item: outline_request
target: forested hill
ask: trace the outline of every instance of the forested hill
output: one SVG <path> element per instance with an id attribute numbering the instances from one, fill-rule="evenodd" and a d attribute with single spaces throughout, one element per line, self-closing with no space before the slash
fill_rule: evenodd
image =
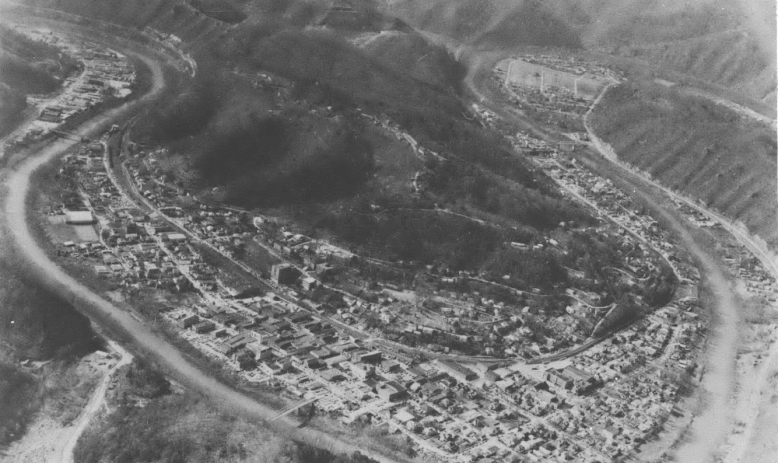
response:
<path id="1" fill-rule="evenodd" d="M 592 224 L 592 214 L 560 196 L 548 178 L 515 153 L 503 135 L 474 118 L 470 104 L 460 97 L 464 67 L 444 48 L 432 43 L 405 22 L 362 2 L 274 1 L 221 1 L 175 2 L 168 0 L 148 0 L 128 6 L 124 1 L 71 0 L 55 2 L 40 0 L 31 3 L 177 37 L 181 47 L 198 61 L 197 77 L 167 96 L 132 129 L 133 138 L 147 145 L 167 148 L 162 167 L 189 187 L 242 207 L 269 209 L 308 228 L 389 259 L 416 256 L 420 263 L 446 262 L 460 268 L 484 266 L 506 240 L 539 240 L 562 223 Z M 496 233 L 483 226 L 469 227 L 468 234 L 442 237 L 433 230 L 465 227 L 461 219 L 433 214 L 422 219 L 397 215 L 388 220 L 411 227 L 409 236 L 383 237 L 383 218 L 363 215 L 371 204 L 401 210 L 447 207 L 504 224 L 509 232 Z M 421 156 L 404 140 L 371 122 L 370 117 L 387 121 L 428 149 L 441 154 L 448 162 L 433 162 L 435 157 Z M 417 175 L 423 191 L 415 193 L 410 182 Z"/>

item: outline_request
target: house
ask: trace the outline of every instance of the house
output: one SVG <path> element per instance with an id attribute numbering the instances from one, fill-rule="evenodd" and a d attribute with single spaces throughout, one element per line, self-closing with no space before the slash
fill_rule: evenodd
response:
<path id="1" fill-rule="evenodd" d="M 173 228 L 166 222 L 162 220 L 154 220 L 145 224 L 147 232 L 151 235 L 155 235 L 157 234 L 173 232 Z"/>
<path id="2" fill-rule="evenodd" d="M 324 360 L 324 363 L 329 367 L 333 367 L 339 364 L 348 360 L 348 358 L 342 355 L 338 355 L 331 357 Z"/>
<path id="3" fill-rule="evenodd" d="M 192 329 L 197 333 L 204 334 L 202 333 L 207 333 L 214 330 L 216 325 L 212 322 L 208 320 L 195 324 Z"/>
<path id="4" fill-rule="evenodd" d="M 253 352 L 256 359 L 260 360 L 264 360 L 268 359 L 272 357 L 272 348 L 257 341 L 246 343 L 245 348 Z"/>
<path id="5" fill-rule="evenodd" d="M 601 434 L 607 439 L 611 440 L 615 438 L 620 432 L 617 428 L 610 426 L 608 426 L 601 430 Z"/>
<path id="6" fill-rule="evenodd" d="M 592 375 L 584 371 L 572 366 L 567 366 L 562 372 L 574 382 L 573 388 L 577 394 L 584 394 L 594 389 L 601 383 Z"/>
<path id="7" fill-rule="evenodd" d="M 677 292 L 679 300 L 687 300 L 693 302 L 697 301 L 699 297 L 699 291 L 697 286 L 692 284 L 682 285 L 677 288 Z"/>
<path id="8" fill-rule="evenodd" d="M 484 375 L 485 383 L 486 385 L 490 385 L 495 383 L 500 380 L 500 377 L 493 371 L 487 371 Z"/>
<path id="9" fill-rule="evenodd" d="M 121 237 L 125 237 L 128 233 L 128 228 L 125 224 L 120 221 L 115 221 L 109 223 L 105 225 L 104 229 L 108 230 L 109 236 L 113 237 L 116 236 Z"/>
<path id="10" fill-rule="evenodd" d="M 309 291 L 313 289 L 318 285 L 318 281 L 315 279 L 311 277 L 307 277 L 302 279 L 301 285 L 304 290 Z"/>
<path id="11" fill-rule="evenodd" d="M 547 382 L 563 389 L 572 389 L 574 384 L 573 380 L 560 371 L 559 370 L 549 369 L 544 376 L 544 378 Z"/>
<path id="12" fill-rule="evenodd" d="M 62 108 L 55 106 L 49 106 L 42 111 L 40 117 L 39 115 L 39 120 L 46 122 L 51 122 L 58 123 L 62 121 Z"/>
<path id="13" fill-rule="evenodd" d="M 145 277 L 149 279 L 156 279 L 161 277 L 161 271 L 155 263 L 149 262 L 143 262 L 143 268 Z"/>
<path id="14" fill-rule="evenodd" d="M 333 368 L 329 368 L 324 370 L 320 372 L 321 377 L 327 381 L 331 382 L 335 382 L 344 381 L 346 378 L 341 371 Z"/>
<path id="15" fill-rule="evenodd" d="M 270 370 L 274 374 L 280 374 L 284 373 L 288 371 L 292 368 L 291 361 L 289 360 L 279 360 L 269 365 Z"/>
<path id="16" fill-rule="evenodd" d="M 244 348 L 247 344 L 253 342 L 253 339 L 246 334 L 239 334 L 224 341 L 216 346 L 216 350 L 225 355 L 229 355 L 235 352 L 240 349 Z"/>
<path id="17" fill-rule="evenodd" d="M 392 360 L 383 360 L 380 365 L 381 370 L 390 373 L 395 373 L 400 371 L 401 369 L 399 362 Z"/>
<path id="18" fill-rule="evenodd" d="M 101 276 L 103 276 L 112 275 L 112 272 L 107 266 L 103 265 L 95 265 L 94 267 L 97 274 Z"/>
<path id="19" fill-rule="evenodd" d="M 191 315 L 184 318 L 178 321 L 179 326 L 184 329 L 191 327 L 200 322 L 200 318 L 199 317 L 195 315 Z"/>
<path id="20" fill-rule="evenodd" d="M 357 380 L 363 381 L 371 377 L 375 376 L 375 371 L 373 367 L 367 366 L 351 363 L 349 367 L 352 374 Z"/>
<path id="21" fill-rule="evenodd" d="M 312 351 L 311 354 L 312 356 L 321 360 L 327 359 L 335 356 L 337 355 L 325 347 L 323 347 L 323 348 Z"/>
<path id="22" fill-rule="evenodd" d="M 250 370 L 256 368 L 257 364 L 255 359 L 252 357 L 251 353 L 244 350 L 239 352 L 235 356 L 235 360 L 241 370 Z"/>
<path id="23" fill-rule="evenodd" d="M 187 240 L 186 236 L 182 233 L 162 233 L 161 236 L 161 241 L 166 242 L 175 243 L 184 242 Z"/>
<path id="24" fill-rule="evenodd" d="M 380 362 L 382 359 L 382 352 L 379 350 L 370 352 L 359 355 L 359 361 L 365 363 L 369 363 L 374 364 Z"/>

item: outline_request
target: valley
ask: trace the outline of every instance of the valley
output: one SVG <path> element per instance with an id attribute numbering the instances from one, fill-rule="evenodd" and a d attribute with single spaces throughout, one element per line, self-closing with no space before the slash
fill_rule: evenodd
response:
<path id="1" fill-rule="evenodd" d="M 703 5 L 674 13 L 700 21 L 701 29 L 673 38 L 669 57 L 619 41 L 623 30 L 589 28 L 583 17 L 599 8 L 585 3 L 575 17 L 559 3 L 522 2 L 517 8 L 494 1 L 474 16 L 463 1 L 422 14 L 404 1 L 371 5 L 249 2 L 220 10 L 213 1 L 173 5 L 157 0 L 136 11 L 121 9 L 111 25 L 106 4 L 87 12 L 82 1 L 60 12 L 44 1 L 34 8 L 9 6 L 17 32 L 43 36 L 78 62 L 82 73 L 40 101 L 42 130 L 31 109 L 4 143 L 4 260 L 21 255 L 30 278 L 81 310 L 124 358 L 100 382 L 62 453 L 97 462 L 122 458 L 232 461 L 269 453 L 298 461 L 699 461 L 740 461 L 766 445 L 773 409 L 765 403 L 775 357 L 776 263 L 775 253 L 775 119 L 756 96 L 764 88 L 765 68 L 754 65 L 742 81 L 710 77 L 708 65 L 680 66 L 673 56 L 717 22 L 759 37 L 765 30 L 736 21 L 734 5 L 717 14 Z M 95 103 L 69 113 L 70 105 L 97 83 L 95 65 L 125 94 L 94 90 Z M 193 438 L 214 425 L 217 412 L 243 439 L 216 432 L 205 444 Z M 532 19 L 555 30 L 547 37 L 531 28 L 514 38 L 507 31 Z M 178 417 L 191 412 L 199 416 L 188 437 L 176 433 Z M 131 417 L 152 421 L 162 434 L 147 438 Z M 105 440 L 122 431 L 131 433 L 135 448 Z M 613 17 L 641 17 L 642 9 L 625 5 Z M 167 418 L 145 409 L 147 403 L 171 408 Z M 735 70 L 751 64 L 727 61 Z M 672 24 L 657 13 L 650 20 Z M 653 37 L 639 28 L 633 37 Z"/>

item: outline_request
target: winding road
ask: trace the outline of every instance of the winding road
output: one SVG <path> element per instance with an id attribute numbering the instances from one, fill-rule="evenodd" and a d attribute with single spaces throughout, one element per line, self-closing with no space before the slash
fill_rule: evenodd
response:
<path id="1" fill-rule="evenodd" d="M 695 417 L 690 429 L 692 439 L 686 439 L 676 452 L 676 458 L 682 462 L 701 463 L 710 461 L 720 450 L 721 445 L 731 431 L 733 410 L 732 395 L 737 386 L 735 364 L 739 342 L 738 324 L 739 320 L 737 300 L 728 280 L 723 273 L 721 262 L 703 247 L 699 246 L 691 233 L 681 233 L 684 246 L 699 261 L 701 273 L 707 278 L 707 285 L 715 302 L 718 320 L 708 346 L 706 372 L 701 385 L 706 401 L 705 409 Z M 726 217 L 702 207 L 692 200 L 676 193 L 644 175 L 631 169 L 619 160 L 614 150 L 594 133 L 587 120 L 594 107 L 586 115 L 585 126 L 595 148 L 601 156 L 619 171 L 620 176 L 633 187 L 633 193 L 650 201 L 645 192 L 637 192 L 641 183 L 693 209 L 719 224 L 755 256 L 759 259 L 765 269 L 778 281 L 778 261 L 746 231 L 734 225 Z M 778 342 L 774 342 L 767 354 L 756 379 L 755 385 L 746 399 L 751 412 L 740 437 L 726 454 L 727 462 L 739 462 L 748 449 L 753 434 L 758 412 L 759 396 L 769 389 L 768 374 L 778 359 Z M 759 121 L 775 124 L 775 120 L 759 115 Z M 662 213 L 666 221 L 671 219 L 669 214 Z M 738 106 L 734 102 L 726 106 Z M 606 93 L 607 87 L 597 101 Z"/>
<path id="2" fill-rule="evenodd" d="M 26 258 L 27 264 L 45 284 L 67 300 L 71 300 L 100 325 L 113 327 L 111 335 L 137 349 L 163 367 L 166 372 L 185 385 L 209 397 L 220 406 L 266 422 L 277 416 L 277 411 L 203 373 L 176 348 L 130 314 L 95 293 L 54 263 L 34 238 L 27 222 L 27 199 L 31 188 L 30 177 L 38 169 L 75 145 L 75 141 L 57 140 L 9 170 L 0 173 L 5 182 L 2 198 L 2 224 L 7 234 Z M 657 219 L 677 234 L 681 243 L 698 262 L 717 319 L 707 350 L 706 373 L 701 384 L 707 399 L 706 407 L 691 425 L 691 438 L 679 448 L 677 454 L 678 461 L 700 463 L 709 461 L 731 429 L 731 411 L 729 400 L 735 386 L 735 361 L 738 345 L 738 310 L 736 297 L 717 257 L 706 248 L 707 239 L 700 230 L 693 228 L 680 213 L 667 205 L 667 191 L 657 184 L 614 162 L 612 153 L 600 152 L 581 153 L 580 160 L 646 205 Z M 266 425 L 289 437 L 340 452 L 359 451 L 381 462 L 403 461 L 382 455 L 312 428 L 298 428 L 292 420 L 283 418 Z M 124 51 L 144 61 L 152 71 L 153 83 L 151 90 L 139 100 L 106 112 L 78 128 L 76 134 L 89 135 L 115 120 L 125 117 L 138 106 L 157 97 L 164 89 L 165 84 L 161 65 L 152 58 L 130 51 Z M 503 102 L 491 100 L 476 87 L 472 74 L 468 74 L 467 84 L 480 101 L 501 109 L 500 115 L 522 127 L 537 133 L 544 133 L 506 107 Z M 753 250 L 753 245 L 743 233 L 730 230 L 739 241 Z M 773 262 L 768 260 L 765 265 L 778 277 L 778 270 Z M 475 67 L 483 64 L 481 60 L 475 60 Z M 778 349 L 772 348 L 771 352 L 778 356 Z M 770 258 L 763 254 L 757 254 L 761 258 Z M 759 389 L 766 379 L 760 379 Z"/>
<path id="3" fill-rule="evenodd" d="M 732 430 L 733 422 L 732 396 L 736 392 L 737 376 L 735 365 L 739 343 L 739 316 L 738 298 L 720 260 L 710 248 L 710 236 L 692 226 L 675 208 L 669 198 L 682 201 L 722 225 L 739 242 L 753 253 L 773 276 L 778 280 L 778 266 L 773 258 L 747 233 L 731 224 L 727 219 L 703 208 L 688 199 L 677 195 L 649 178 L 631 170 L 621 163 L 613 149 L 596 135 L 585 120 L 585 125 L 592 141 L 593 149 L 580 153 L 577 158 L 593 171 L 610 180 L 623 191 L 645 205 L 664 226 L 673 231 L 698 264 L 714 317 L 714 322 L 704 358 L 705 370 L 701 386 L 705 407 L 691 424 L 688 436 L 675 452 L 677 461 L 693 463 L 708 463 L 717 455 Z M 550 142 L 558 141 L 558 137 L 520 116 L 492 89 L 488 88 L 489 63 L 497 60 L 492 56 L 475 53 L 467 58 L 471 66 L 465 81 L 476 100 L 516 126 Z M 778 347 L 773 346 L 757 379 L 756 398 L 769 387 L 767 369 L 778 360 Z M 730 452 L 728 461 L 740 461 L 739 456 L 744 453 L 756 419 L 755 414 L 744 429 L 745 439 Z M 606 92 L 607 87 L 596 101 L 595 106 Z M 751 400 L 755 408 L 758 400 Z"/>
<path id="4" fill-rule="evenodd" d="M 153 332 L 151 328 L 94 292 L 53 262 L 35 239 L 27 222 L 28 211 L 27 200 L 31 187 L 31 174 L 79 142 L 70 140 L 60 139 L 48 145 L 9 170 L 0 173 L 4 178 L 2 225 L 7 234 L 26 259 L 26 263 L 42 283 L 79 308 L 100 325 L 109 327 L 110 335 L 127 346 L 136 348 L 163 368 L 165 372 L 188 387 L 209 397 L 217 405 L 249 417 L 267 421 L 276 416 L 277 411 L 205 374 L 193 364 L 174 346 Z M 302 442 L 344 453 L 360 452 L 380 462 L 392 463 L 404 460 L 398 458 L 390 458 L 373 451 L 311 428 L 298 428 L 296 422 L 284 417 L 267 425 L 281 434 Z M 126 54 L 135 56 L 149 66 L 152 72 L 153 85 L 150 91 L 138 100 L 106 112 L 84 124 L 73 132 L 83 136 L 94 134 L 107 124 L 126 116 L 140 105 L 157 97 L 163 91 L 165 84 L 161 65 L 153 59 L 130 50 L 121 50 Z"/>

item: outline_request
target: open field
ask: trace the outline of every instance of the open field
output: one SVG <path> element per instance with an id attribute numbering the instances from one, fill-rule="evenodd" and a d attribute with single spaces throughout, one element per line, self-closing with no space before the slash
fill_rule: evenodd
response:
<path id="1" fill-rule="evenodd" d="M 593 79 L 546 67 L 520 60 L 503 60 L 498 64 L 497 68 L 511 73 L 506 78 L 506 84 L 515 84 L 527 87 L 542 89 L 549 86 L 555 86 L 566 90 L 574 95 L 592 100 L 598 96 L 607 83 Z"/>
<path id="2" fill-rule="evenodd" d="M 67 242 L 81 243 L 84 242 L 95 242 L 99 240 L 97 233 L 94 225 L 73 225 L 65 222 L 66 217 L 63 215 L 52 215 L 47 217 L 49 226 L 47 228 L 53 242 L 60 244 Z"/>

